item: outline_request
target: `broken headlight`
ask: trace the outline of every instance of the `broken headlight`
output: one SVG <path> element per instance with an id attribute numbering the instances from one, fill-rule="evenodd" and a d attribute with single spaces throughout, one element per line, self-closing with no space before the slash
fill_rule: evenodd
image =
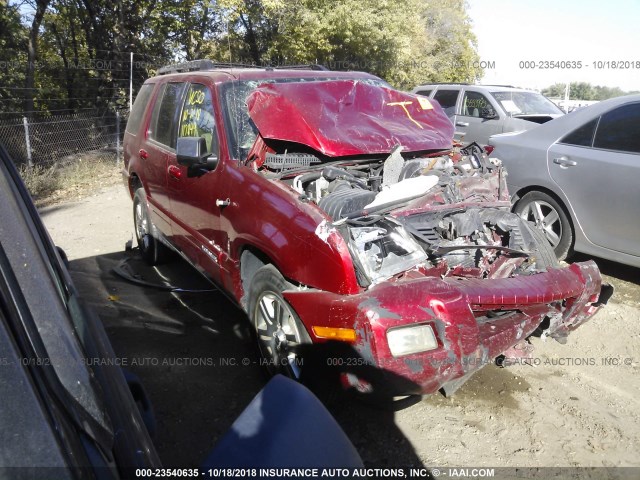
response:
<path id="1" fill-rule="evenodd" d="M 427 255 L 412 237 L 407 233 L 403 227 L 385 220 L 370 226 L 350 227 L 350 234 L 354 252 L 365 273 L 372 283 L 376 283 L 413 267 L 427 259 Z"/>

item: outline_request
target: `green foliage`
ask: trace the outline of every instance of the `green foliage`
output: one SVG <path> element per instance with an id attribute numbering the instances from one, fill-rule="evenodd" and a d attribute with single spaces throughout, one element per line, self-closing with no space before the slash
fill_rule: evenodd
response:
<path id="1" fill-rule="evenodd" d="M 135 89 L 163 64 L 198 58 L 266 65 L 322 63 L 333 69 L 365 70 L 380 76 L 398 88 L 410 88 L 420 83 L 435 81 L 475 81 L 483 73 L 473 65 L 478 60 L 475 41 L 463 0 L 302 0 L 295 2 L 284 0 L 167 0 L 160 2 L 149 0 L 0 0 L 0 60 L 6 68 L 0 68 L 0 112 L 20 110 L 23 104 L 42 114 L 75 111 L 84 108 L 127 107 L 130 52 L 135 52 L 133 71 Z M 31 13 L 21 18 L 18 6 L 26 1 L 31 5 L 33 12 L 45 12 L 40 16 Z M 27 52 L 29 43 L 36 68 L 27 72 Z"/>
<path id="2" fill-rule="evenodd" d="M 626 92 L 617 87 L 598 86 L 594 86 L 586 82 L 570 82 L 570 100 L 599 101 L 638 92 Z M 565 92 L 566 84 L 562 83 L 557 83 L 542 90 L 542 94 L 548 97 L 557 97 L 564 98 Z"/>
<path id="3" fill-rule="evenodd" d="M 0 0 L 0 112 L 20 111 L 21 107 L 21 98 L 16 88 L 24 85 L 24 67 L 26 60 L 27 29 L 22 25 L 18 8 Z"/>

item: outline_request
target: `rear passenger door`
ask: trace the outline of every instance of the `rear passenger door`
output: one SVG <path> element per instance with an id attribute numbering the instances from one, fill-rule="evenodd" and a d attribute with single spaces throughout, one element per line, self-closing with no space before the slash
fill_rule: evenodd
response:
<path id="1" fill-rule="evenodd" d="M 584 233 L 588 240 L 597 245 L 631 255 L 640 256 L 640 214 L 638 208 L 640 204 L 640 189 L 637 184 L 640 177 L 640 102 L 618 107 L 581 126 L 551 146 L 548 151 L 548 166 L 550 174 L 568 199 Z"/>
<path id="2" fill-rule="evenodd" d="M 493 106 L 489 99 L 482 93 L 465 89 L 462 98 L 460 112 L 455 118 L 456 133 L 460 134 L 461 141 L 465 144 L 473 142 L 476 142 L 483 146 L 488 144 L 488 140 L 490 136 L 498 133 L 502 133 L 502 120 L 499 113 Z"/>
<path id="3" fill-rule="evenodd" d="M 173 241 L 196 265 L 202 269 L 215 281 L 220 283 L 220 265 L 225 255 L 223 248 L 225 238 L 220 229 L 220 215 L 224 205 L 226 189 L 223 182 L 223 164 L 210 171 L 196 171 L 178 163 L 175 156 L 169 159 L 168 170 L 168 186 L 172 216 L 172 225 Z M 177 125 L 177 137 L 201 137 L 205 139 L 208 155 L 219 157 L 219 148 L 218 131 L 215 113 L 214 93 L 212 87 L 203 83 L 189 83 L 183 103 L 178 107 L 179 119 Z"/>
<path id="4" fill-rule="evenodd" d="M 169 196 L 167 186 L 167 168 L 171 160 L 175 161 L 176 130 L 179 110 L 186 88 L 185 82 L 168 82 L 160 86 L 156 98 L 146 137 L 140 152 L 144 175 L 143 180 L 151 210 L 152 220 L 156 227 L 166 236 L 171 236 L 171 217 Z"/>

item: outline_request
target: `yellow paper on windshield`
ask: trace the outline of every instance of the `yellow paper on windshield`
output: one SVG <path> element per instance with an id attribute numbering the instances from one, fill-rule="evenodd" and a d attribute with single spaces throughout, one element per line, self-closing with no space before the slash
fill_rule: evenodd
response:
<path id="1" fill-rule="evenodd" d="M 433 109 L 433 107 L 429 100 L 428 99 L 424 97 L 418 96 L 417 98 L 421 108 L 424 110 L 426 110 Z"/>

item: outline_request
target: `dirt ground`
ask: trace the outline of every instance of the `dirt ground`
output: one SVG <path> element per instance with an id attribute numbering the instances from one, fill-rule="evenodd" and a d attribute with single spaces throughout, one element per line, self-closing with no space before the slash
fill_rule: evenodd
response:
<path id="1" fill-rule="evenodd" d="M 487 467 L 544 466 L 640 466 L 640 270 L 596 258 L 606 278 L 617 288 L 611 303 L 592 320 L 569 337 L 568 345 L 534 339 L 536 366 L 518 365 L 503 369 L 490 364 L 478 373 L 451 398 L 433 395 L 399 412 L 383 411 L 349 401 L 333 408 L 333 413 L 356 446 L 367 466 Z M 121 185 L 107 187 L 87 198 L 41 209 L 41 213 L 54 241 L 67 252 L 76 284 L 101 317 L 112 340 L 117 355 L 139 361 L 130 368 L 141 377 L 155 407 L 159 427 L 154 440 L 165 466 L 198 466 L 220 436 L 265 383 L 243 314 L 220 293 L 174 293 L 127 283 L 110 270 L 125 259 L 148 280 L 166 281 L 192 288 L 209 288 L 189 267 L 178 261 L 157 270 L 145 268 L 134 253 L 124 251 L 125 243 L 133 238 L 132 206 Z M 167 359 L 212 359 L 213 365 L 186 365 L 187 360 L 161 363 Z"/>

